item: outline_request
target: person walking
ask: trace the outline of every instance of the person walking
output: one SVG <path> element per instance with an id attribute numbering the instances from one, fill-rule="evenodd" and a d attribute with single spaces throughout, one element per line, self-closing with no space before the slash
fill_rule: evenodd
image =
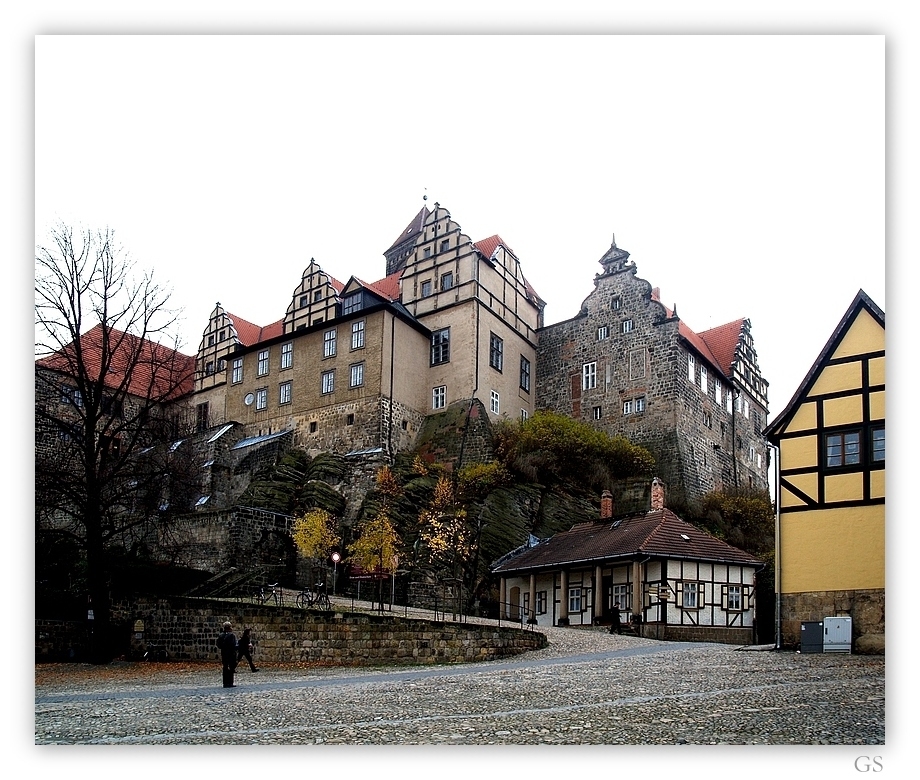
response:
<path id="1" fill-rule="evenodd" d="M 621 613 L 619 601 L 615 601 L 611 611 L 612 620 L 610 630 L 610 634 L 622 634 L 621 617 Z"/>
<path id="2" fill-rule="evenodd" d="M 221 653 L 223 681 L 223 687 L 235 687 L 234 682 L 234 675 L 238 660 L 237 651 L 237 639 L 232 630 L 232 624 L 228 621 L 223 624 L 223 632 L 218 636 L 217 645 Z"/>
<path id="3" fill-rule="evenodd" d="M 260 670 L 254 665 L 252 656 L 253 646 L 250 628 L 245 628 L 238 644 L 237 665 L 245 658 L 249 665 L 251 672 L 257 672 Z"/>

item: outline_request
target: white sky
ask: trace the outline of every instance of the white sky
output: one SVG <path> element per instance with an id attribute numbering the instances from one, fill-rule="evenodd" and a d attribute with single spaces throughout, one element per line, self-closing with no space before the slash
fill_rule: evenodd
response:
<path id="1" fill-rule="evenodd" d="M 2 214 L 11 216 L 9 282 L 0 286 L 5 321 L 23 344 L 19 360 L 29 395 L 31 251 L 54 221 L 113 229 L 130 254 L 171 286 L 186 315 L 185 342 L 193 351 L 214 301 L 259 324 L 277 319 L 311 256 L 338 278 L 383 276 L 382 252 L 421 206 L 423 192 L 446 207 L 474 241 L 499 232 L 521 258 L 525 273 L 548 303 L 547 322 L 571 318 L 589 292 L 612 233 L 667 303 L 697 332 L 741 316 L 749 317 L 774 416 L 782 410 L 860 287 L 887 312 L 890 383 L 905 365 L 897 336 L 916 264 L 919 29 L 912 4 L 900 0 L 748 3 L 720 0 L 624 3 L 613 0 L 441 4 L 409 0 L 321 4 L 162 1 L 158 4 L 39 0 L 4 4 L 0 17 L 4 87 L 10 92 L 0 126 L 9 136 Z M 717 756 L 638 749 L 615 757 L 618 766 L 676 768 L 695 777 L 743 767 L 846 773 L 858 755 L 883 755 L 886 775 L 903 776 L 912 675 L 897 644 L 900 621 L 890 624 L 887 745 L 804 750 L 725 748 Z M 890 580 L 910 570 L 915 528 L 894 475 L 888 487 Z M 264 771 L 260 755 L 235 751 L 162 756 L 144 763 L 143 777 L 167 767 Z M 465 754 L 466 768 L 567 772 L 565 753 Z M 436 766 L 431 753 L 399 754 L 396 765 L 338 754 L 311 759 L 328 772 L 350 766 L 412 775 Z M 895 387 L 889 394 L 891 473 L 904 474 L 912 415 Z M 8 544 L 7 591 L 23 587 L 17 575 L 33 549 L 27 532 L 22 551 Z M 310 38 L 163 38 L 163 34 L 214 33 L 322 33 Z M 90 767 L 96 777 L 120 777 L 140 769 L 133 756 Z M 25 612 L 12 650 L 28 666 L 31 615 Z M 553 33 L 550 37 L 435 38 L 432 33 Z M 4 473 L 10 487 L 31 484 L 28 458 Z M 907 587 L 888 589 L 891 615 L 907 615 Z M 407 33 L 410 38 L 336 38 L 331 33 Z M 21 717 L 17 741 L 30 746 L 29 717 Z M 587 749 L 584 755 L 610 768 L 612 755 Z M 27 716 L 34 692 L 25 673 L 22 694 Z M 558 33 L 620 34 L 626 37 L 562 38 Z M 105 39 L 53 37 L 73 34 L 106 33 Z M 29 518 L 29 495 L 12 517 Z M 159 34 L 150 39 L 120 37 L 127 32 Z M 886 283 L 899 305 L 886 305 Z"/>
<path id="2" fill-rule="evenodd" d="M 215 302 L 259 325 L 279 320 L 311 257 L 344 283 L 352 273 L 370 282 L 384 276 L 383 252 L 421 207 L 423 194 L 445 206 L 474 241 L 498 232 L 519 256 L 526 276 L 547 302 L 547 323 L 575 316 L 613 236 L 690 327 L 698 331 L 748 316 L 775 414 L 782 410 L 860 287 L 885 309 L 885 125 L 884 36 L 353 37 L 347 36 L 41 36 L 35 42 L 35 215 L 38 240 L 57 220 L 88 227 L 111 227 L 140 266 L 152 267 L 186 314 L 182 341 L 193 354 Z"/>

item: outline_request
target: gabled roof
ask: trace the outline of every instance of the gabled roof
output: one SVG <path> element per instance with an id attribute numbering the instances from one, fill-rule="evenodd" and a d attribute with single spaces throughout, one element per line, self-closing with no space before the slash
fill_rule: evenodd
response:
<path id="1" fill-rule="evenodd" d="M 870 313 L 880 324 L 883 329 L 885 325 L 885 314 L 878 306 L 864 291 L 860 289 L 814 363 L 782 412 L 765 428 L 764 433 L 768 439 L 775 443 L 774 437 L 799 405 L 801 400 L 811 387 L 824 367 L 828 358 L 834 351 L 857 317 L 860 311 L 864 309 Z"/>
<path id="2" fill-rule="evenodd" d="M 80 337 L 80 359 L 88 376 L 95 380 L 102 373 L 103 352 L 107 347 L 112 353 L 108 361 L 108 370 L 103 378 L 103 385 L 112 389 L 120 388 L 127 378 L 126 392 L 137 397 L 168 400 L 183 396 L 193 389 L 195 358 L 159 344 L 113 328 L 109 329 L 107 345 L 105 341 L 103 327 L 100 323 Z M 77 358 L 75 345 L 71 344 L 54 354 L 36 361 L 37 366 L 74 376 L 73 364 Z M 127 370 L 131 372 L 129 377 L 124 374 Z"/>
<path id="3" fill-rule="evenodd" d="M 241 344 L 246 347 L 251 346 L 283 334 L 284 330 L 284 319 L 279 320 L 267 326 L 259 326 L 229 312 L 225 312 L 226 316 L 231 320 Z"/>
<path id="4" fill-rule="evenodd" d="M 418 235 L 421 231 L 427 218 L 431 213 L 427 206 L 423 207 L 385 252 L 388 252 L 401 244 Z"/>
<path id="5" fill-rule="evenodd" d="M 400 297 L 400 287 L 399 282 L 404 270 L 405 269 L 401 269 L 377 281 L 370 283 L 366 283 L 361 280 L 356 278 L 356 280 L 366 287 L 372 290 L 389 301 L 398 301 Z"/>
<path id="6" fill-rule="evenodd" d="M 504 574 L 515 572 L 550 569 L 565 566 L 650 556 L 668 558 L 758 566 L 761 562 L 753 556 L 684 521 L 669 509 L 663 508 L 627 516 L 576 524 L 571 530 L 561 533 L 496 565 L 492 572 Z"/>

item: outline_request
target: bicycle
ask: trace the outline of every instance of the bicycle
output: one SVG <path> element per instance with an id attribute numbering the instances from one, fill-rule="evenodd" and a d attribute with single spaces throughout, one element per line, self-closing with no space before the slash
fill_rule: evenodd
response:
<path id="1" fill-rule="evenodd" d="M 283 592 L 278 582 L 264 586 L 260 586 L 255 595 L 255 599 L 260 605 L 264 605 L 267 601 L 274 601 L 276 606 L 283 606 Z"/>
<path id="2" fill-rule="evenodd" d="M 314 589 L 303 589 L 298 595 L 296 599 L 297 606 L 302 609 L 313 608 L 327 610 L 331 610 L 331 603 L 327 594 L 322 586 L 318 586 Z"/>

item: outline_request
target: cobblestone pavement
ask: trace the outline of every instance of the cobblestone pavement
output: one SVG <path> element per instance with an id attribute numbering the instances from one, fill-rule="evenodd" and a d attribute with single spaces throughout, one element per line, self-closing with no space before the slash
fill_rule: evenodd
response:
<path id="1" fill-rule="evenodd" d="M 68 744 L 143 745 L 185 744 L 391 745 L 883 745 L 885 741 L 885 657 L 806 653 L 710 644 L 671 643 L 611 634 L 598 629 L 545 628 L 550 647 L 509 660 L 466 665 L 368 668 L 291 668 L 264 666 L 256 675 L 240 667 L 234 689 L 221 688 L 219 664 L 175 667 L 167 663 L 141 676 L 111 670 L 82 665 L 72 678 L 35 679 L 35 745 Z"/>

